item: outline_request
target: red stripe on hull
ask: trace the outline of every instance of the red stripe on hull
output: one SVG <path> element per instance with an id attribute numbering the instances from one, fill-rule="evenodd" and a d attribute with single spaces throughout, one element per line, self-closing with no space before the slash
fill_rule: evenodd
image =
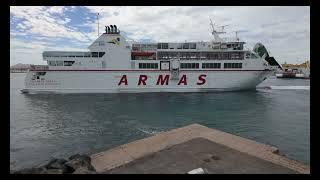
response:
<path id="1" fill-rule="evenodd" d="M 55 70 L 51 69 L 53 70 L 29 70 L 32 71 L 42 71 L 40 72 L 49 71 L 102 71 L 119 72 L 170 72 L 170 70 L 107 70 L 95 69 L 87 70 L 89 69 L 85 70 Z M 180 72 L 202 72 L 219 71 L 237 71 L 235 72 L 244 71 L 272 71 L 270 70 L 180 70 Z"/>

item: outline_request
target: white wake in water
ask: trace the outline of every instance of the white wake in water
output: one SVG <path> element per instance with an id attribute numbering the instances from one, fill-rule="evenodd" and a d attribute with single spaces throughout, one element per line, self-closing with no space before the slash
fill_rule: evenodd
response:
<path id="1" fill-rule="evenodd" d="M 257 87 L 257 89 L 270 89 L 285 90 L 310 90 L 310 86 L 265 86 L 263 87 Z"/>
<path id="2" fill-rule="evenodd" d="M 139 128 L 138 130 L 146 134 L 153 135 L 157 134 L 162 132 L 163 131 L 151 130 L 141 129 Z"/>

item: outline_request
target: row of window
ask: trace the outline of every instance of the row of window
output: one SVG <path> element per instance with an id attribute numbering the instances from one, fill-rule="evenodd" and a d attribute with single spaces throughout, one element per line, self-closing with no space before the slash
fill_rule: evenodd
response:
<path id="1" fill-rule="evenodd" d="M 221 63 L 202 63 L 202 69 L 220 69 L 221 67 Z"/>
<path id="2" fill-rule="evenodd" d="M 242 63 L 224 63 L 224 68 L 242 68 Z"/>
<path id="3" fill-rule="evenodd" d="M 159 60 L 163 59 L 167 59 L 178 58 L 182 60 L 206 60 L 240 60 L 244 59 L 244 52 L 158 52 L 157 56 Z"/>
<path id="4" fill-rule="evenodd" d="M 49 66 L 72 66 L 75 62 L 76 61 L 49 61 Z"/>
<path id="5" fill-rule="evenodd" d="M 158 69 L 158 63 L 139 63 L 139 69 Z M 221 63 L 202 63 L 202 69 L 220 69 L 221 67 Z M 181 69 L 199 69 L 199 63 L 181 63 L 180 66 Z M 232 69 L 240 68 L 241 70 L 242 66 L 242 63 L 224 63 L 224 68 L 234 68 Z"/>
<path id="6" fill-rule="evenodd" d="M 220 69 L 221 67 L 221 63 L 202 63 L 202 69 Z M 199 69 L 199 63 L 181 63 L 180 66 L 181 69 Z M 224 63 L 224 68 L 242 68 L 242 63 Z"/>
<path id="7" fill-rule="evenodd" d="M 158 63 L 139 63 L 139 69 L 158 69 Z"/>
<path id="8" fill-rule="evenodd" d="M 83 55 L 45 55 L 45 57 L 101 57 L 106 53 L 104 52 L 88 52 L 90 53 L 86 53 Z"/>
<path id="9" fill-rule="evenodd" d="M 106 52 L 92 52 L 92 57 L 102 57 L 105 53 Z"/>
<path id="10" fill-rule="evenodd" d="M 181 63 L 180 66 L 181 69 L 198 69 L 199 67 L 199 63 Z"/>
<path id="11" fill-rule="evenodd" d="M 177 45 L 177 49 L 196 49 L 196 43 L 182 43 Z M 169 43 L 158 43 L 157 48 L 158 49 L 169 49 Z M 175 49 L 172 47 L 170 47 L 170 49 Z"/>

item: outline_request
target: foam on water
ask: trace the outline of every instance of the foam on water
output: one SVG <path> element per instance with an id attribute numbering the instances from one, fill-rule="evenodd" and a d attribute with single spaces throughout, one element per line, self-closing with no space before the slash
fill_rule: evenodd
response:
<path id="1" fill-rule="evenodd" d="M 152 130 L 138 129 L 140 131 L 146 134 L 152 135 L 157 134 L 163 132 L 161 131 Z"/>
<path id="2" fill-rule="evenodd" d="M 257 89 L 269 89 L 284 90 L 310 90 L 310 86 L 265 86 L 263 87 L 257 87 Z"/>

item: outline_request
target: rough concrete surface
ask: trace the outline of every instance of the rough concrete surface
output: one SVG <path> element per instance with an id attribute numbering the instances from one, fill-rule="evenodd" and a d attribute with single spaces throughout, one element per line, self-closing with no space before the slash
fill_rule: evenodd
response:
<path id="1" fill-rule="evenodd" d="M 208 140 L 203 138 L 196 138 L 183 143 L 182 143 L 144 157 L 135 160 L 120 167 L 105 172 L 103 173 L 118 174 L 168 174 L 172 173 L 177 174 L 184 174 L 196 168 L 203 168 L 207 174 L 242 174 L 247 173 L 254 174 L 258 173 L 259 174 L 296 174 L 297 172 L 282 166 L 258 158 L 235 150 Z"/>

